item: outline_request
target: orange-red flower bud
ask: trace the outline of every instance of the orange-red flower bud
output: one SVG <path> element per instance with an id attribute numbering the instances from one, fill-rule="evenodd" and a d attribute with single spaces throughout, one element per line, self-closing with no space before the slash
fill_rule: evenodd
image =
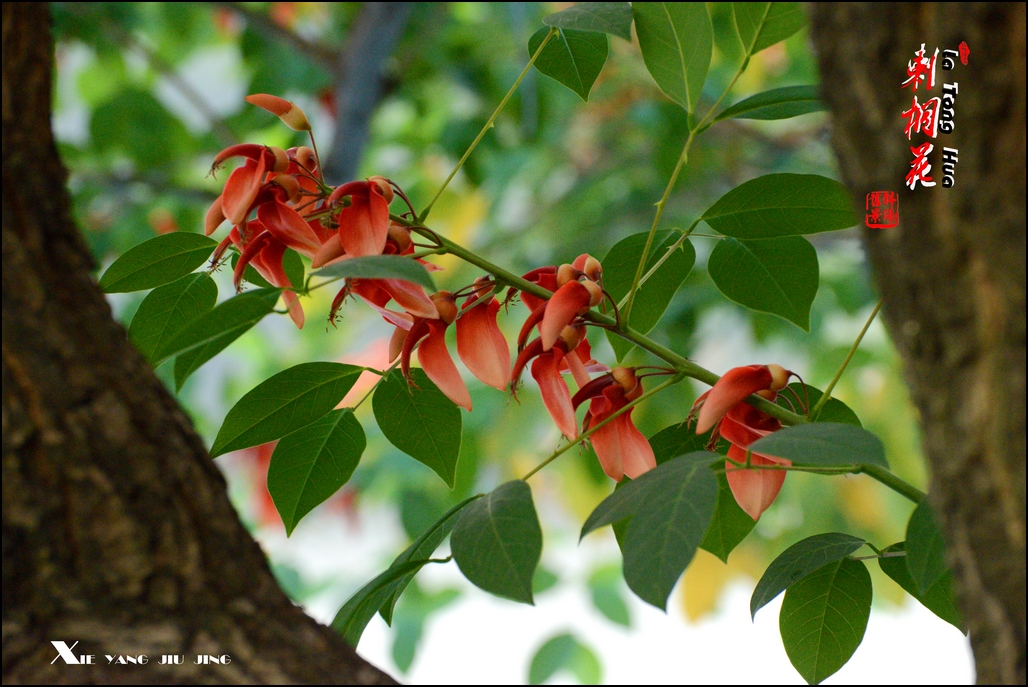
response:
<path id="1" fill-rule="evenodd" d="M 277 116 L 290 128 L 297 131 L 310 131 L 311 127 L 303 111 L 292 102 L 279 97 L 267 94 L 254 94 L 246 97 L 246 101 Z"/>

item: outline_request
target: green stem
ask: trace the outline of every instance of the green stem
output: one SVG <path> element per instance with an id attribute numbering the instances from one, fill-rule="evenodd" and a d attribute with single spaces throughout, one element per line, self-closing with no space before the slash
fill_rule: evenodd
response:
<path id="1" fill-rule="evenodd" d="M 660 267 L 685 241 L 693 232 L 700 220 L 696 219 L 690 226 L 676 241 L 673 245 L 669 247 L 665 253 L 643 276 L 640 280 L 638 285 L 640 289 L 653 275 Z M 628 294 L 616 305 L 620 309 L 624 308 L 628 298 Z"/>
<path id="2" fill-rule="evenodd" d="M 864 326 L 858 335 L 847 355 L 821 397 L 808 413 L 808 418 L 813 420 L 830 398 L 831 393 L 857 350 L 863 338 L 877 314 L 882 306 L 884 299 L 880 299 L 874 308 Z"/>
<path id="3" fill-rule="evenodd" d="M 597 311 L 590 311 L 583 317 L 588 321 L 613 331 L 618 335 L 672 365 L 677 372 L 712 386 L 720 377 L 629 327 L 618 330 L 614 319 Z M 553 294 L 544 288 L 498 266 L 458 244 L 424 227 L 411 226 L 412 231 L 440 242 L 447 252 L 491 274 L 498 282 L 548 301 Z M 808 422 L 807 418 L 787 410 L 756 395 L 751 395 L 745 402 L 789 425 L 804 424 Z"/>
<path id="4" fill-rule="evenodd" d="M 598 430 L 643 401 L 664 389 L 683 380 L 684 375 L 675 375 L 629 403 L 589 429 L 578 436 L 575 440 L 570 442 L 556 451 L 526 474 L 521 480 L 525 481 L 576 445 L 582 442 Z"/>
<path id="5" fill-rule="evenodd" d="M 627 295 L 627 301 L 623 309 L 621 320 L 622 324 L 627 328 L 636 295 L 638 291 L 656 232 L 658 226 L 668 199 L 676 183 L 681 170 L 687 162 L 688 154 L 695 136 L 694 129 L 689 135 L 672 174 L 661 198 L 657 203 L 655 215 L 630 288 Z"/>
<path id="6" fill-rule="evenodd" d="M 366 368 L 367 370 L 380 375 L 380 379 L 375 382 L 375 383 L 355 405 L 353 406 L 352 411 L 356 411 L 363 403 L 368 398 L 372 395 L 379 385 L 388 375 L 392 371 L 399 365 L 400 361 L 399 359 L 390 365 L 390 367 L 383 371 Z"/>
<path id="7" fill-rule="evenodd" d="M 751 44 L 746 55 L 733 77 L 718 99 L 696 126 L 691 129 L 675 168 L 661 198 L 658 202 L 654 219 L 631 286 L 628 292 L 621 319 L 623 324 L 627 327 L 638 289 L 643 282 L 643 273 L 656 232 L 666 204 L 675 185 L 680 172 L 688 160 L 688 154 L 695 137 L 709 127 L 713 113 L 731 90 L 738 79 L 748 66 L 753 48 Z M 699 220 L 696 220 L 686 235 L 695 227 Z"/>
<path id="8" fill-rule="evenodd" d="M 926 498 L 926 494 L 885 469 L 874 465 L 862 465 L 857 467 L 854 474 L 859 474 L 863 473 L 876 480 L 905 497 L 914 503 L 917 504 Z"/>
<path id="9" fill-rule="evenodd" d="M 486 133 L 493 125 L 495 119 L 503 109 L 533 65 L 547 44 L 557 32 L 558 28 L 551 28 L 542 42 L 531 57 L 528 63 L 487 121 L 479 133 L 473 141 L 430 202 L 418 215 L 417 221 L 422 224 L 437 200 L 477 146 Z"/>

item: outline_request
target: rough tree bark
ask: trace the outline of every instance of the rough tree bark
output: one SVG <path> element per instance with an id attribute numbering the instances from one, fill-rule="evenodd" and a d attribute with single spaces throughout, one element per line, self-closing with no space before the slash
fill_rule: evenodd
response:
<path id="1" fill-rule="evenodd" d="M 815 4 L 813 34 L 820 64 L 823 95 L 834 117 L 833 141 L 843 176 L 860 208 L 868 191 L 898 190 L 901 224 L 893 230 L 865 230 L 865 240 L 884 301 L 885 322 L 902 357 L 923 428 L 923 445 L 931 470 L 930 498 L 943 524 L 962 610 L 968 622 L 979 682 L 1025 683 L 1025 219 L 1025 4 L 962 3 L 946 4 L 841 4 Z M 913 157 L 909 147 L 930 139 L 921 134 L 908 142 L 900 112 L 910 108 L 912 90 L 900 88 L 909 62 L 923 42 L 929 56 L 941 48 L 935 90 L 917 93 L 922 102 L 941 93 L 943 83 L 960 83 L 955 105 L 955 131 L 933 140 L 932 175 L 938 186 L 910 191 L 903 183 Z M 945 72 L 941 66 L 941 49 L 956 49 L 962 40 L 970 46 L 970 63 Z M 942 187 L 942 146 L 959 149 L 954 188 Z"/>
<path id="2" fill-rule="evenodd" d="M 2 682 L 313 682 L 390 683 L 390 678 L 361 660 L 334 632 L 310 619 L 280 591 L 258 546 L 241 525 L 226 496 L 225 483 L 184 414 L 128 340 L 90 276 L 91 260 L 72 220 L 63 169 L 49 128 L 53 48 L 47 12 L 31 2 L 2 4 L 2 160 L 3 598 Z M 56 657 L 51 640 L 78 641 L 75 654 L 95 654 L 100 665 L 67 665 Z M 154 660 L 142 667 L 108 666 L 103 654 L 145 654 Z M 189 662 L 196 654 L 231 655 L 230 665 L 196 666 Z M 186 665 L 166 667 L 153 662 L 162 654 L 187 654 Z"/>

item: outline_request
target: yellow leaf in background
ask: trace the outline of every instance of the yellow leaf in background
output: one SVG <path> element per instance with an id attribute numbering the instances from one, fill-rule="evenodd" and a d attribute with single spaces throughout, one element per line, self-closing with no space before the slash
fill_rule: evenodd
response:
<path id="1" fill-rule="evenodd" d="M 888 514 L 883 500 L 881 491 L 874 482 L 866 478 L 848 477 L 838 482 L 837 486 L 840 505 L 847 519 L 862 527 L 878 532 L 888 525 L 886 518 Z"/>
<path id="2" fill-rule="evenodd" d="M 696 555 L 684 574 L 682 592 L 678 595 L 687 619 L 691 622 L 695 622 L 716 609 L 717 601 L 728 579 L 727 568 L 717 557 L 703 550 L 697 550 Z"/>
<path id="3" fill-rule="evenodd" d="M 696 555 L 684 574 L 682 583 L 678 588 L 678 600 L 689 622 L 697 622 L 707 615 L 716 611 L 719 598 L 727 583 L 736 577 L 745 576 L 757 580 L 763 571 L 762 563 L 746 544 L 742 544 L 731 553 L 727 566 L 716 557 L 703 549 L 698 549 Z"/>
<path id="4" fill-rule="evenodd" d="M 446 190 L 436 203 L 427 222 L 428 226 L 456 243 L 473 248 L 475 244 L 475 239 L 488 212 L 488 203 L 483 193 L 478 188 L 465 193 L 451 188 Z M 454 256 L 431 256 L 430 261 L 448 271 L 452 271 L 464 263 Z M 446 273 L 438 273 L 438 277 L 441 281 Z"/>

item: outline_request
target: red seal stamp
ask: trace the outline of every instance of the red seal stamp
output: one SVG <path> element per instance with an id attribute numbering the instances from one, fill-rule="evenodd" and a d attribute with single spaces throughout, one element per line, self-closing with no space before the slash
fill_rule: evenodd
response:
<path id="1" fill-rule="evenodd" d="M 892 191 L 874 191 L 867 194 L 865 204 L 866 208 L 865 223 L 868 228 L 881 229 L 895 228 L 899 221 L 899 203 L 897 194 Z"/>

